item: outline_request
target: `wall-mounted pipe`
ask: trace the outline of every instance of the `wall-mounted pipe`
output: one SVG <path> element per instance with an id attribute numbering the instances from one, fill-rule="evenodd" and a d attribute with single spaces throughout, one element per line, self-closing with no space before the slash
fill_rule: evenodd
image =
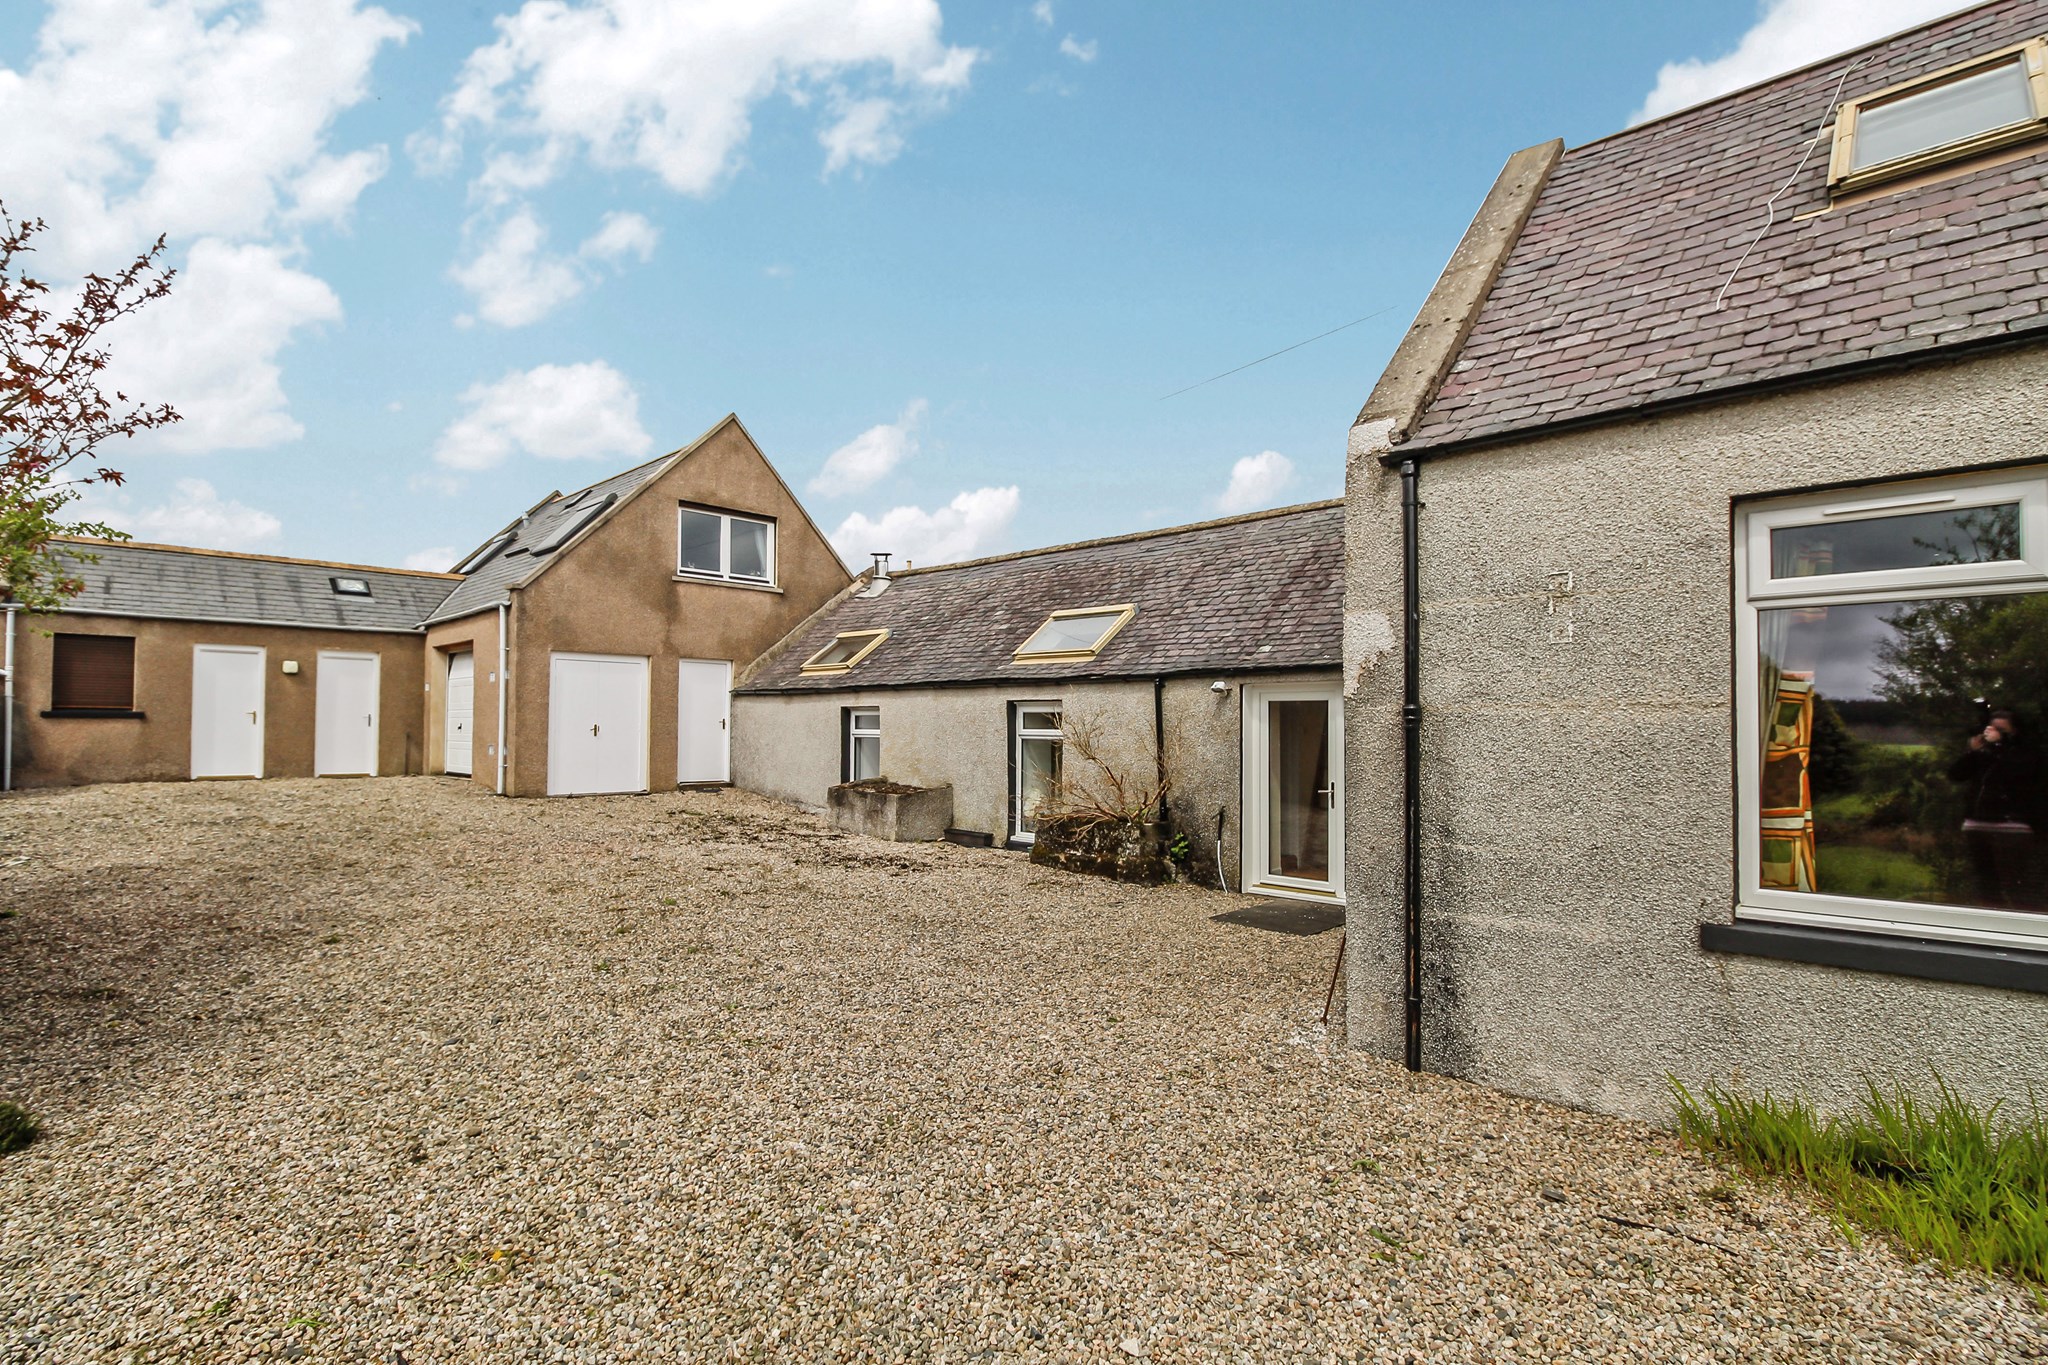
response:
<path id="1" fill-rule="evenodd" d="M 508 746 L 506 730 L 507 708 L 507 693 L 509 688 L 508 657 L 508 599 L 497 604 L 498 626 L 498 660 L 496 702 L 497 713 L 496 730 L 496 794 L 505 795 L 507 752 Z"/>
<path id="2" fill-rule="evenodd" d="M 14 729 L 15 674 L 15 629 L 19 603 L 4 604 L 5 625 L 4 664 L 0 664 L 0 671 L 4 671 L 4 698 L 0 698 L 0 708 L 4 708 L 4 740 L 0 740 L 0 790 L 11 791 Z"/>
<path id="3" fill-rule="evenodd" d="M 1403 541 L 1403 800 L 1405 1034 L 1405 1065 L 1410 1071 L 1422 1070 L 1422 985 L 1421 748 L 1419 558 L 1419 464 L 1412 456 L 1400 464 Z"/>
<path id="4" fill-rule="evenodd" d="M 1156 676 L 1153 680 L 1153 697 L 1155 752 L 1155 774 L 1159 789 L 1156 818 L 1163 831 L 1168 818 L 1166 746 L 1163 729 L 1163 697 L 1166 681 L 1163 676 Z"/>

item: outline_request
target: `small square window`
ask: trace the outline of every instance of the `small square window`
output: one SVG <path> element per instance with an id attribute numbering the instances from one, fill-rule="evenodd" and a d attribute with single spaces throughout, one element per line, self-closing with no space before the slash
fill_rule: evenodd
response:
<path id="1" fill-rule="evenodd" d="M 849 632 L 840 634 L 830 643 L 807 659 L 801 667 L 803 673 L 838 673 L 848 671 L 874 651 L 888 638 L 889 631 L 881 630 Z"/>
<path id="2" fill-rule="evenodd" d="M 2039 38 L 1921 78 L 1843 103 L 1836 115 L 1829 184 L 1838 193 L 1912 174 L 1948 162 L 1964 159 L 2048 134 L 2048 45 Z"/>
<path id="3" fill-rule="evenodd" d="M 1057 662 L 1082 661 L 1094 658 L 1135 614 L 1135 606 L 1126 604 L 1054 612 L 1017 650 L 1014 657 L 1016 662 Z"/>
<path id="4" fill-rule="evenodd" d="M 333 593 L 340 595 L 362 597 L 373 597 L 370 583 L 364 578 L 338 576 L 329 578 Z"/>
<path id="5" fill-rule="evenodd" d="M 684 506 L 679 508 L 678 533 L 678 573 L 682 575 L 772 585 L 775 577 L 775 523 L 771 520 Z"/>

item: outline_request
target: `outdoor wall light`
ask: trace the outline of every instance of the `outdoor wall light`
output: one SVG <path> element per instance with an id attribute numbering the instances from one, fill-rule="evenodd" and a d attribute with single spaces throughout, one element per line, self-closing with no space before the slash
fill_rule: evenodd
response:
<path id="1" fill-rule="evenodd" d="M 1212 682 L 1210 690 L 1215 693 L 1219 694 L 1226 693 L 1229 689 L 1229 684 L 1221 680 Z"/>
<path id="2" fill-rule="evenodd" d="M 300 672 L 300 667 L 298 662 L 294 660 L 284 660 L 281 665 L 281 670 L 284 675 L 296 675 Z"/>

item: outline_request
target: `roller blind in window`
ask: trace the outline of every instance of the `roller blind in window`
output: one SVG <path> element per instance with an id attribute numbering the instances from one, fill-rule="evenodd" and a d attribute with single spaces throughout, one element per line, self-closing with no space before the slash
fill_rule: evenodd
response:
<path id="1" fill-rule="evenodd" d="M 134 637 L 59 634 L 54 637 L 52 709 L 93 709 L 128 710 L 133 708 Z"/>

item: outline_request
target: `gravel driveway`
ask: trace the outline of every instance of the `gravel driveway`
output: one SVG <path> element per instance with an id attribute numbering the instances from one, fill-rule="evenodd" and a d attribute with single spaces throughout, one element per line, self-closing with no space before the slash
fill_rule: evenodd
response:
<path id="1" fill-rule="evenodd" d="M 2048 1321 L 2011 1287 L 1910 1265 L 1873 1238 L 1854 1243 L 1791 1198 L 1735 1181 L 1652 1130 L 1499 1095 L 1342 1053 L 1316 1025 L 1336 937 L 1295 938 L 1211 920 L 1238 900 L 1191 888 L 1136 890 L 1034 868 L 1012 854 L 847 839 L 802 814 L 735 792 L 509 803 L 443 779 L 101 787 L 0 800 L 0 1012 L 0 1089 L 46 1116 L 47 1137 L 0 1163 L 0 1361 L 614 1361 L 629 1360 L 2011 1360 L 2048 1358 Z"/>

